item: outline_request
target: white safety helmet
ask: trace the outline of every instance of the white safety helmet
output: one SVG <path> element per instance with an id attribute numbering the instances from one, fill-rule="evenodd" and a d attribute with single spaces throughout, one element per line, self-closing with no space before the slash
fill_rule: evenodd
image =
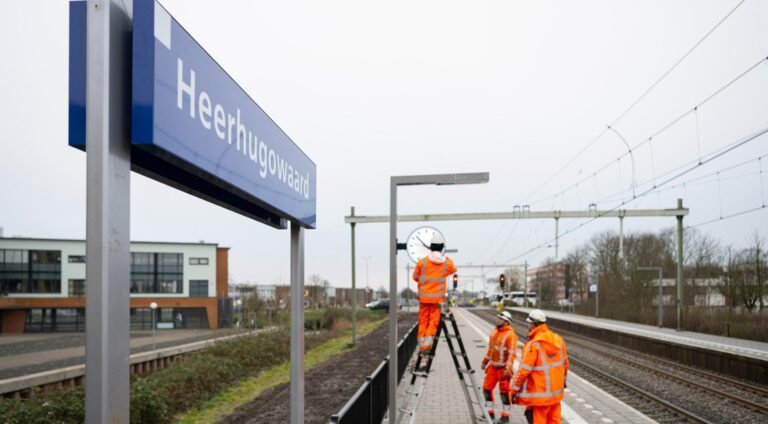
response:
<path id="1" fill-rule="evenodd" d="M 512 318 L 511 314 L 507 311 L 504 311 L 497 314 L 497 318 L 500 319 L 504 320 L 511 324 L 512 324 Z"/>
<path id="2" fill-rule="evenodd" d="M 430 241 L 430 244 L 444 244 L 445 242 L 444 238 L 439 234 L 438 233 L 434 233 Z"/>
<path id="3" fill-rule="evenodd" d="M 546 316 L 542 310 L 538 309 L 535 309 L 531 311 L 526 319 L 527 322 L 531 323 L 535 323 L 537 324 L 546 322 Z"/>

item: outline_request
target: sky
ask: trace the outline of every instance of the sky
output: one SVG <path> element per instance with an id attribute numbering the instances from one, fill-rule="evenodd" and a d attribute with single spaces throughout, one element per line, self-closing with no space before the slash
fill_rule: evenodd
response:
<path id="1" fill-rule="evenodd" d="M 528 204 L 532 211 L 601 209 L 674 208 L 679 197 L 691 211 L 684 222 L 730 246 L 745 247 L 752 232 L 768 233 L 768 186 L 768 134 L 750 138 L 768 128 L 768 2 L 758 0 L 600 1 L 389 1 L 212 1 L 162 0 L 165 7 L 317 165 L 317 229 L 305 232 L 305 276 L 317 274 L 338 288 L 351 286 L 350 226 L 343 221 L 354 206 L 358 215 L 388 215 L 390 176 L 489 171 L 488 185 L 401 187 L 398 192 L 399 214 L 503 212 Z M 68 3 L 62 0 L 31 2 L 0 0 L 0 212 L 4 237 L 85 238 L 86 154 L 67 145 Z M 131 239 L 146 241 L 212 242 L 230 248 L 230 278 L 236 283 L 277 284 L 289 281 L 289 232 L 270 228 L 133 172 L 131 182 Z M 554 254 L 554 220 L 400 223 L 397 237 L 403 242 L 414 228 L 427 224 L 441 229 L 464 282 L 481 281 L 476 270 L 461 273 L 461 264 L 538 264 Z M 362 224 L 356 227 L 357 287 L 388 287 L 388 225 Z M 615 219 L 560 221 L 560 257 L 602 231 L 618 231 L 619 221 Z M 674 218 L 625 219 L 624 232 L 654 231 L 675 226 Z M 399 288 L 405 287 L 407 256 L 398 253 Z M 702 41 L 706 34 L 733 10 L 726 20 Z"/>

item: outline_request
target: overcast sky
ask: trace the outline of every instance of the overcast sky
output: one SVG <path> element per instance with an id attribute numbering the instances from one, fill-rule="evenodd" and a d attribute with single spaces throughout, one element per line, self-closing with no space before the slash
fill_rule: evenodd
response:
<path id="1" fill-rule="evenodd" d="M 739 1 L 414 1 L 210 1 L 166 0 L 161 2 L 318 166 L 317 229 L 306 233 L 306 275 L 319 274 L 336 286 L 350 286 L 350 227 L 342 221 L 353 205 L 359 215 L 388 215 L 390 175 L 489 171 L 490 184 L 475 186 L 400 188 L 399 213 L 495 212 L 530 203 L 532 210 L 614 208 L 671 208 L 680 197 L 692 211 L 685 223 L 696 224 L 761 206 L 768 202 L 768 156 L 768 134 L 757 138 L 713 160 L 706 161 L 718 151 L 768 127 L 768 63 L 768 24 L 768 1 L 747 0 L 625 116 L 621 114 L 727 14 Z M 0 224 L 6 237 L 85 238 L 85 153 L 67 146 L 68 4 L 62 0 L 27 1 L 0 0 Z M 131 236 L 133 240 L 211 242 L 230 247 L 230 275 L 235 281 L 265 284 L 286 283 L 289 277 L 289 232 L 275 230 L 134 173 L 131 182 Z M 554 220 L 542 221 L 437 222 L 458 264 L 538 263 L 555 252 L 548 241 L 554 237 Z M 387 224 L 357 225 L 358 286 L 388 286 Z M 698 227 L 726 244 L 742 247 L 755 229 L 768 236 L 767 209 Z M 602 230 L 618 230 L 618 218 L 587 224 L 561 238 L 561 256 Z M 654 231 L 674 225 L 674 219 L 625 219 L 625 232 Z M 700 160 L 705 164 L 632 202 L 632 192 L 643 193 Z M 750 72 L 670 127 L 666 126 L 756 64 Z M 399 285 L 404 288 L 406 256 L 398 254 Z M 402 223 L 397 234 L 402 241 L 419 223 Z M 561 221 L 560 230 L 565 232 L 585 221 Z M 628 150 L 620 136 L 632 146 L 652 138 L 618 161 Z M 595 139 L 581 156 L 555 174 Z"/>

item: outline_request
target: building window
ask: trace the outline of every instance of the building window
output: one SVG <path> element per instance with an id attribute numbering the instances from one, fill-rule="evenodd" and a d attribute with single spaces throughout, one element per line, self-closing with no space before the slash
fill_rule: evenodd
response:
<path id="1" fill-rule="evenodd" d="M 192 265 L 209 265 L 209 258 L 190 258 L 189 260 L 189 264 Z"/>
<path id="2" fill-rule="evenodd" d="M 68 258 L 68 262 L 71 263 L 85 263 L 86 261 L 86 256 L 84 255 L 69 255 Z"/>
<path id="3" fill-rule="evenodd" d="M 68 291 L 70 297 L 85 297 L 85 279 L 68 279 Z"/>
<path id="4" fill-rule="evenodd" d="M 61 251 L 0 249 L 0 293 L 61 293 Z"/>
<path id="5" fill-rule="evenodd" d="M 183 254 L 179 253 L 159 253 L 135 252 L 131 254 L 131 293 L 183 293 Z"/>
<path id="6" fill-rule="evenodd" d="M 190 286 L 189 297 L 208 297 L 208 280 L 190 280 Z"/>

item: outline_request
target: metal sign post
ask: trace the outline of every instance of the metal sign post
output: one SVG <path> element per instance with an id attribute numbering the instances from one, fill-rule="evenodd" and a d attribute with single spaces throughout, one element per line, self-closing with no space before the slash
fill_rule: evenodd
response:
<path id="1" fill-rule="evenodd" d="M 291 362 L 290 373 L 291 380 L 290 387 L 290 414 L 291 424 L 304 424 L 304 418 L 304 230 L 299 224 L 292 222 L 290 226 L 290 234 L 291 244 L 290 250 L 291 262 L 291 344 L 290 358 Z"/>
<path id="2" fill-rule="evenodd" d="M 72 7 L 87 7 L 86 76 L 86 96 L 85 135 L 88 144 L 87 159 L 86 240 L 86 345 L 85 406 L 86 424 L 129 422 L 129 318 L 129 271 L 130 156 L 130 94 L 128 81 L 130 77 L 130 49 L 132 1 L 112 0 L 91 0 Z"/>

